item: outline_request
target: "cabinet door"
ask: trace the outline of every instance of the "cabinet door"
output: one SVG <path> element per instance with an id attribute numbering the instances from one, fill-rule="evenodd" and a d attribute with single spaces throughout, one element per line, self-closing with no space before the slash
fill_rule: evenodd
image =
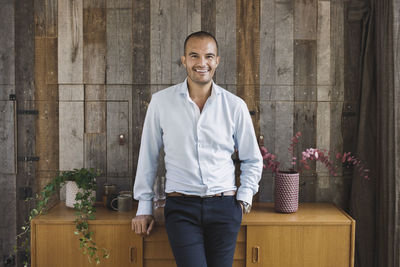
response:
<path id="1" fill-rule="evenodd" d="M 109 250 L 110 254 L 109 259 L 102 259 L 99 265 L 89 263 L 87 256 L 82 254 L 82 250 L 79 249 L 79 241 L 74 233 L 75 229 L 75 225 L 71 224 L 37 224 L 35 227 L 34 253 L 32 266 L 50 266 L 65 267 L 88 266 L 94 266 L 109 267 L 116 266 L 123 267 L 125 266 L 142 267 L 142 238 L 134 234 L 131 230 L 129 225 L 121 224 L 117 225 L 90 225 L 90 229 L 95 232 L 95 241 L 99 248 L 105 248 Z"/>
<path id="2" fill-rule="evenodd" d="M 279 267 L 350 267 L 350 246 L 351 238 L 350 225 L 280 225 L 275 226 L 248 226 L 247 230 L 246 267 L 258 266 Z"/>

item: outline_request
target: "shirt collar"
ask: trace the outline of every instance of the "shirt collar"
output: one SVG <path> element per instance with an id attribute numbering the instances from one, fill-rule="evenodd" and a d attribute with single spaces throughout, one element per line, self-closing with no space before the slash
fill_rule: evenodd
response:
<path id="1" fill-rule="evenodd" d="M 181 82 L 181 84 L 178 90 L 180 94 L 187 95 L 187 97 L 191 97 L 189 95 L 187 83 L 187 77 L 182 84 Z M 212 86 L 211 97 L 213 98 L 220 94 L 221 92 L 221 90 L 218 85 L 215 84 L 213 80 L 212 82 Z"/>

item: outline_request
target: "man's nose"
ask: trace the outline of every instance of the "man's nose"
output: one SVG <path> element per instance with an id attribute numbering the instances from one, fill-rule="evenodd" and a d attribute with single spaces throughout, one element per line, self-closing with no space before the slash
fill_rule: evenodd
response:
<path id="1" fill-rule="evenodd" d="M 199 62 L 198 62 L 201 66 L 205 66 L 206 64 L 206 58 L 204 57 L 199 57 Z"/>

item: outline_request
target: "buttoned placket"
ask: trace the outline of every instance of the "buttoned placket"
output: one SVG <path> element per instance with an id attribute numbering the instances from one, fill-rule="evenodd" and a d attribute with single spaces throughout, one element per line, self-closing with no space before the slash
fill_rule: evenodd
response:
<path id="1" fill-rule="evenodd" d="M 196 149 L 197 147 L 197 159 L 199 167 L 200 174 L 202 178 L 203 184 L 207 185 L 207 181 L 206 177 L 203 176 L 201 162 L 201 149 L 205 148 L 203 143 L 201 143 L 205 141 L 201 137 L 201 132 L 200 128 L 202 119 L 205 115 L 206 110 L 208 105 L 212 101 L 213 95 L 210 95 L 207 99 L 205 104 L 204 104 L 202 112 L 200 114 L 200 110 L 197 104 L 190 98 L 189 93 L 187 96 L 188 99 L 191 104 L 192 113 L 194 118 L 195 132 L 195 137 L 197 144 Z"/>

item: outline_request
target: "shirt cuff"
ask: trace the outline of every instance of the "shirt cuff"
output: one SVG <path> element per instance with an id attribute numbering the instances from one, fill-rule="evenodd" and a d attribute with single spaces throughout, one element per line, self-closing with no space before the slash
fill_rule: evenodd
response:
<path id="1" fill-rule="evenodd" d="M 151 200 L 139 200 L 138 208 L 137 211 L 136 216 L 141 215 L 152 215 L 153 213 L 153 201 Z"/>
<path id="2" fill-rule="evenodd" d="M 251 205 L 252 205 L 253 191 L 251 189 L 247 188 L 245 188 L 239 187 L 238 191 L 237 192 L 237 200 L 240 200 L 245 202 Z"/>

